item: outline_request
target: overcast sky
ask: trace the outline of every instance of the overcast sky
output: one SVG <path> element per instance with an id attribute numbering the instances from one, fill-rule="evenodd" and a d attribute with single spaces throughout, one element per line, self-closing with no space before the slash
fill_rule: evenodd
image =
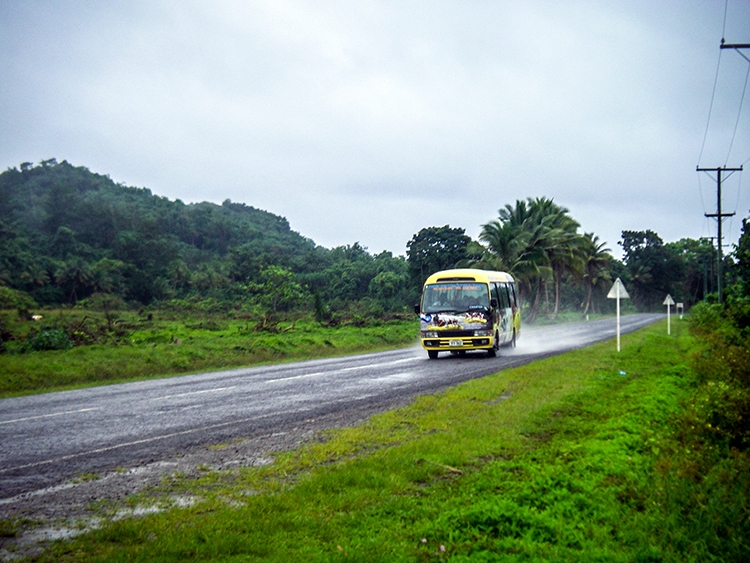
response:
<path id="1" fill-rule="evenodd" d="M 294 230 L 328 248 L 358 242 L 374 254 L 384 250 L 404 255 L 407 241 L 422 228 L 449 224 L 476 238 L 483 224 L 496 218 L 498 209 L 519 199 L 545 196 L 568 208 L 583 230 L 597 234 L 620 257 L 620 231 L 653 229 L 666 241 L 716 235 L 716 222 L 703 214 L 716 212 L 716 174 L 696 173 L 696 167 L 750 167 L 750 92 L 743 98 L 749 64 L 737 51 L 718 49 L 723 35 L 728 43 L 750 43 L 750 0 L 729 0 L 725 0 L 621 1 L 447 1 L 145 0 L 93 2 L 85 0 L 0 0 L 0 170 L 54 157 L 111 177 L 114 181 L 182 201 L 242 202 L 286 217 Z M 750 181 L 747 170 L 724 181 L 723 211 L 738 214 L 725 222 L 726 243 L 736 243 L 742 218 L 750 214 Z"/>

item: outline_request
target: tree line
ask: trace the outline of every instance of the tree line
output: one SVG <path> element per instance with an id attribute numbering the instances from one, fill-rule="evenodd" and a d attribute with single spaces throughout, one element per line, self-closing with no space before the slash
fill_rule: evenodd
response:
<path id="1" fill-rule="evenodd" d="M 157 304 L 187 308 L 222 309 L 239 308 L 268 316 L 297 311 L 310 311 L 321 322 L 332 322 L 340 315 L 379 316 L 410 311 L 425 278 L 436 270 L 461 266 L 506 270 L 517 279 L 527 323 L 542 315 L 554 318 L 563 310 L 584 314 L 610 311 L 606 293 L 616 277 L 622 278 L 633 298 L 633 306 L 644 311 L 658 309 L 666 293 L 689 306 L 713 292 L 715 251 L 709 242 L 688 239 L 666 244 L 653 231 L 622 231 L 623 261 L 613 258 L 611 249 L 593 233 L 579 233 L 580 226 L 567 209 L 544 197 L 516 201 L 501 208 L 496 219 L 483 225 L 478 240 L 471 240 L 460 226 L 424 227 L 406 243 L 406 256 L 395 256 L 390 252 L 372 254 L 358 243 L 327 249 L 291 229 L 286 218 L 227 199 L 220 205 L 206 202 L 191 204 L 154 195 L 148 189 L 127 187 L 86 169 L 52 159 L 37 164 L 25 163 L 0 173 L 0 308 L 73 305 L 138 306 Z M 724 270 L 731 279 L 735 259 L 729 255 Z"/>

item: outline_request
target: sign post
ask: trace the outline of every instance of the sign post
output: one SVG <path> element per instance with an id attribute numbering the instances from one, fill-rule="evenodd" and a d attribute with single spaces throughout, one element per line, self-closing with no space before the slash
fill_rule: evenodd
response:
<path id="1" fill-rule="evenodd" d="M 665 299 L 663 303 L 663 304 L 667 306 L 668 310 L 667 316 L 668 320 L 668 335 L 672 334 L 671 333 L 671 325 L 670 318 L 671 306 L 675 304 L 674 300 L 673 299 L 670 294 L 668 294 Z"/>
<path id="2" fill-rule="evenodd" d="M 616 326 L 617 346 L 617 350 L 619 353 L 621 349 L 620 342 L 620 299 L 625 299 L 629 298 L 629 295 L 619 277 L 618 277 L 614 283 L 607 296 L 607 298 L 616 299 Z"/>

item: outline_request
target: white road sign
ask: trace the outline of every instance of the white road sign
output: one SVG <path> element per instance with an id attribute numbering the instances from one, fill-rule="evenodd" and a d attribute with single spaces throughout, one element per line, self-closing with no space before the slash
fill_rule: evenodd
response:
<path id="1" fill-rule="evenodd" d="M 608 298 L 617 299 L 619 298 L 628 299 L 629 295 L 619 277 L 615 281 L 612 287 L 607 295 Z"/>
<path id="2" fill-rule="evenodd" d="M 620 352 L 620 299 L 627 299 L 629 296 L 620 278 L 618 277 L 607 295 L 608 298 L 616 299 L 616 325 L 617 347 L 617 351 Z"/>

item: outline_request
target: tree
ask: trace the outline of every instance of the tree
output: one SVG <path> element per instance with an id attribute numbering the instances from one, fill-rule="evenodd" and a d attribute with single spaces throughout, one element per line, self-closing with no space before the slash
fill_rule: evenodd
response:
<path id="1" fill-rule="evenodd" d="M 584 268 L 583 281 L 585 288 L 585 303 L 582 315 L 585 316 L 591 308 L 593 313 L 592 300 L 594 288 L 595 288 L 612 280 L 609 272 L 610 265 L 613 259 L 610 253 L 610 249 L 605 247 L 606 243 L 600 242 L 598 237 L 592 233 L 585 233 L 582 239 L 582 255 L 584 263 Z"/>
<path id="2" fill-rule="evenodd" d="M 686 307 L 690 307 L 694 304 L 703 299 L 710 293 L 716 282 L 714 264 L 716 260 L 716 250 L 708 239 L 697 239 L 683 238 L 676 242 L 664 244 L 669 251 L 680 258 L 682 265 L 682 275 L 679 284 L 680 290 L 677 295 L 681 294 Z M 736 264 L 734 268 L 736 273 Z"/>
<path id="3" fill-rule="evenodd" d="M 465 228 L 452 228 L 448 225 L 441 227 L 430 227 L 421 229 L 407 244 L 407 260 L 409 267 L 410 277 L 415 288 L 421 289 L 422 285 L 428 276 L 437 271 L 453 268 L 468 257 L 467 248 L 471 239 L 465 233 Z"/>
<path id="4" fill-rule="evenodd" d="M 539 243 L 543 249 L 554 279 L 554 310 L 551 317 L 556 318 L 559 312 L 563 277 L 568 273 L 580 273 L 584 267 L 582 253 L 583 241 L 581 236 L 576 232 L 580 224 L 568 215 L 568 209 L 555 204 L 553 200 L 545 198 L 538 198 L 530 201 L 530 208 L 535 219 L 541 230 L 539 239 Z"/>
<path id="5" fill-rule="evenodd" d="M 517 200 L 515 205 L 507 204 L 498 211 L 498 219 L 483 225 L 479 238 L 485 245 L 483 253 L 473 246 L 469 249 L 480 257 L 472 262 L 474 266 L 508 271 L 518 282 L 522 300 L 527 295 L 534 295 L 526 318 L 531 322 L 536 318 L 544 294 L 548 300 L 547 284 L 550 279 L 554 282 L 554 309 L 551 314 L 556 316 L 560 308 L 563 278 L 566 274 L 582 270 L 583 262 L 581 253 L 582 241 L 577 232 L 579 224 L 568 215 L 568 210 L 547 198 L 529 198 L 525 200 Z"/>
<path id="6" fill-rule="evenodd" d="M 261 302 L 269 312 L 275 315 L 280 310 L 285 309 L 289 309 L 302 300 L 305 293 L 304 288 L 294 280 L 294 274 L 290 271 L 280 267 L 271 265 L 264 269 L 261 273 L 261 283 L 254 287 L 258 293 Z"/>
<path id="7" fill-rule="evenodd" d="M 677 300 L 683 301 L 682 288 L 682 281 L 684 273 L 684 263 L 681 256 L 672 248 L 665 246 L 661 238 L 654 232 L 650 230 L 644 231 L 622 231 L 622 241 L 618 242 L 624 249 L 624 260 L 633 290 L 632 299 L 638 307 L 648 310 L 653 310 L 660 306 L 667 293 Z"/>
<path id="8" fill-rule="evenodd" d="M 735 249 L 734 254 L 736 261 L 736 270 L 739 278 L 742 294 L 746 296 L 750 296 L 750 225 L 745 218 L 742 222 L 742 232 Z"/>
<path id="9" fill-rule="evenodd" d="M 80 291 L 88 288 L 93 278 L 92 271 L 88 264 L 78 257 L 73 257 L 70 261 L 62 263 L 55 274 L 56 283 L 65 289 L 69 296 L 68 303 L 74 303 L 78 301 Z"/>

